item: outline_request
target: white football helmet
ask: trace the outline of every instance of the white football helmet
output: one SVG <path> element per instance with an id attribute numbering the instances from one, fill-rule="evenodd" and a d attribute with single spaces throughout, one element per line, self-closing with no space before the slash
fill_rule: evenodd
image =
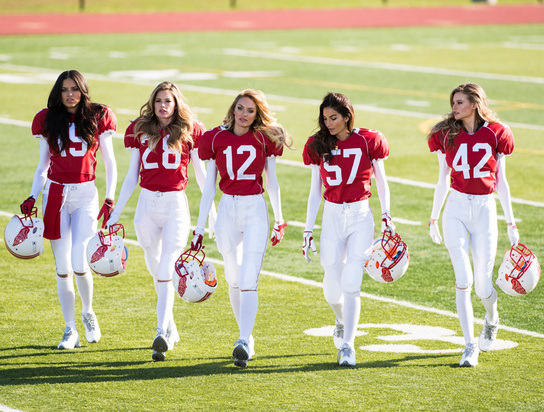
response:
<path id="1" fill-rule="evenodd" d="M 379 282 L 386 283 L 390 283 L 395 281 L 402 277 L 407 270 L 409 265 L 409 255 L 407 246 L 398 233 L 393 234 L 386 230 L 381 238 L 377 238 L 374 242 L 370 258 L 365 265 L 366 270 L 373 279 Z"/>
<path id="2" fill-rule="evenodd" d="M 31 213 L 22 217 L 15 214 L 5 227 L 4 236 L 4 241 L 9 252 L 16 257 L 23 259 L 30 259 L 38 256 L 44 252 L 43 236 L 44 228 L 44 224 L 42 219 L 37 218 L 37 208 L 33 208 Z"/>
<path id="3" fill-rule="evenodd" d="M 512 247 L 504 256 L 503 262 L 500 266 L 496 283 L 506 294 L 513 296 L 521 296 L 530 293 L 536 286 L 540 278 L 541 269 L 536 256 L 523 244 L 519 243 Z"/>
<path id="4" fill-rule="evenodd" d="M 203 249 L 196 251 L 190 249 L 181 254 L 175 265 L 175 271 L 173 275 L 173 285 L 178 295 L 186 301 L 194 303 L 202 302 L 208 299 L 217 288 L 217 281 L 215 267 L 211 262 L 204 262 L 205 256 Z M 201 260 L 197 255 L 202 252 Z"/>
<path id="5" fill-rule="evenodd" d="M 89 242 L 86 249 L 87 261 L 93 272 L 101 276 L 107 277 L 111 277 L 125 272 L 126 262 L 128 258 L 128 250 L 124 243 L 124 238 L 125 234 L 123 225 L 120 224 L 110 225 L 106 234 L 101 230 L 94 235 Z M 118 233 L 122 230 L 122 236 Z"/>

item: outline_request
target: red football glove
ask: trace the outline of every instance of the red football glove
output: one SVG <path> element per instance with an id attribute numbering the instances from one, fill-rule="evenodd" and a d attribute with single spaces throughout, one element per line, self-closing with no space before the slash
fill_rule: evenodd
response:
<path id="1" fill-rule="evenodd" d="M 114 208 L 114 204 L 113 200 L 109 199 L 105 199 L 104 203 L 101 209 L 97 218 L 98 221 L 103 215 L 102 229 L 106 228 L 107 224 L 107 223 Z"/>
<path id="2" fill-rule="evenodd" d="M 21 213 L 24 215 L 29 215 L 32 211 L 32 207 L 33 209 L 36 200 L 31 196 L 27 198 L 20 206 Z"/>
<path id="3" fill-rule="evenodd" d="M 284 228 L 287 227 L 287 223 L 285 223 L 275 222 L 275 224 L 273 230 L 271 239 L 272 245 L 273 246 L 277 245 L 283 239 L 284 235 Z"/>
<path id="4" fill-rule="evenodd" d="M 194 236 L 191 242 L 191 250 L 198 251 L 202 249 L 203 247 L 203 243 L 202 245 L 203 239 L 203 235 L 199 233 L 198 234 L 196 230 L 192 232 Z"/>

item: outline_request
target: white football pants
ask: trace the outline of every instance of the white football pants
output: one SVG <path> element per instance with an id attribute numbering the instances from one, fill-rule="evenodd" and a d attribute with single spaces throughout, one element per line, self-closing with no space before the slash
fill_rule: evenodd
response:
<path id="1" fill-rule="evenodd" d="M 368 200 L 358 202 L 339 204 L 325 201 L 323 209 L 322 227 L 320 243 L 321 264 L 324 270 L 324 279 L 323 283 L 325 299 L 331 306 L 339 303 L 344 293 L 352 294 L 360 292 L 365 263 L 369 258 L 373 242 L 374 230 L 374 224 L 373 217 Z"/>
<path id="2" fill-rule="evenodd" d="M 64 185 L 64 195 L 61 211 L 61 222 L 60 226 L 61 238 L 50 241 L 55 259 L 57 273 L 61 275 L 68 275 L 73 271 L 77 273 L 85 273 L 90 271 L 86 257 L 86 248 L 89 241 L 96 232 L 97 218 L 99 212 L 98 195 L 94 180 L 85 183 Z M 43 207 L 44 214 L 47 203 L 51 181 L 48 180 L 43 191 Z"/>
<path id="3" fill-rule="evenodd" d="M 267 246 L 269 230 L 268 208 L 263 195 L 240 196 L 223 194 L 219 204 L 215 229 L 218 249 L 222 255 L 225 263 L 225 274 L 227 283 L 232 287 L 238 288 L 242 291 L 257 291 L 259 276 Z"/>
<path id="4" fill-rule="evenodd" d="M 190 230 L 190 215 L 185 191 L 159 192 L 153 192 L 142 188 L 140 194 L 135 214 L 134 222 L 137 238 L 140 245 L 144 250 L 146 264 L 149 272 L 157 280 L 167 281 L 172 279 L 175 264 L 187 243 Z"/>
<path id="5" fill-rule="evenodd" d="M 476 295 L 481 299 L 489 298 L 493 293 L 493 270 L 496 253 L 498 235 L 496 203 L 492 195 L 468 195 L 452 189 L 447 199 L 443 215 L 443 231 L 445 245 L 449 252 L 455 273 L 456 285 L 457 289 L 468 289 L 474 283 Z M 473 261 L 474 273 L 471 266 L 469 251 L 469 246 Z"/>

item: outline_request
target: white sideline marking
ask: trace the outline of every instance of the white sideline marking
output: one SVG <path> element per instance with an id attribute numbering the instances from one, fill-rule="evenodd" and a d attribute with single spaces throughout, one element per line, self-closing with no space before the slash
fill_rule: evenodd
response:
<path id="1" fill-rule="evenodd" d="M 353 107 L 358 110 L 374 113 L 386 114 L 425 119 L 440 119 L 442 114 L 421 113 L 412 111 L 383 108 L 367 105 L 356 105 Z M 85 74 L 88 79 L 111 82 L 124 83 L 134 85 L 139 85 L 154 86 L 155 82 L 147 78 L 136 79 L 131 77 L 113 77 L 113 72 L 108 75 L 90 74 Z M 226 96 L 238 95 L 239 90 L 224 89 L 186 84 L 178 82 L 178 86 L 184 90 L 189 91 Z M 49 69 L 9 64 L 0 64 L 0 68 L 11 70 L 15 70 L 33 73 L 37 77 L 50 75 L 54 73 L 56 77 L 58 71 Z M 299 98 L 267 94 L 268 100 L 274 100 L 297 104 L 306 104 L 314 106 L 319 106 L 322 100 Z M 512 127 L 521 128 L 540 131 L 544 131 L 544 125 L 538 125 L 510 122 L 507 123 Z M 24 82 L 30 82 L 29 77 Z"/>
<path id="2" fill-rule="evenodd" d="M 256 51 L 240 49 L 223 49 L 224 55 L 247 57 L 253 57 L 267 59 L 299 62 L 304 63 L 329 65 L 345 67 L 355 67 L 384 70 L 400 71 L 439 75 L 446 75 L 464 77 L 488 79 L 505 81 L 520 82 L 538 84 L 544 84 L 544 78 L 537 77 L 506 75 L 493 73 L 477 72 L 441 68 L 389 63 L 371 62 L 333 58 L 311 56 L 307 56 L 279 53 Z"/>

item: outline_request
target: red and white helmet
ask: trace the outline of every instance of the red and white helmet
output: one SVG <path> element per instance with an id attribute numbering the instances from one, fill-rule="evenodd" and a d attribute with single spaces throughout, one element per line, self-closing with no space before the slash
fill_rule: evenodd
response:
<path id="1" fill-rule="evenodd" d="M 204 262 L 205 256 L 202 247 L 198 252 L 190 249 L 181 254 L 175 265 L 175 271 L 173 275 L 173 285 L 178 295 L 186 301 L 194 303 L 202 302 L 208 299 L 217 288 L 217 281 L 215 267 L 211 262 Z M 198 253 L 202 253 L 202 258 L 197 257 Z"/>
<path id="2" fill-rule="evenodd" d="M 16 257 L 22 259 L 30 259 L 38 256 L 44 252 L 43 236 L 44 228 L 44 224 L 42 219 L 37 218 L 37 208 L 33 208 L 31 213 L 22 217 L 15 214 L 5 227 L 4 236 L 4 241 L 9 252 Z"/>
<path id="3" fill-rule="evenodd" d="M 87 261 L 93 272 L 101 276 L 107 277 L 111 277 L 125 272 L 126 262 L 128 258 L 128 250 L 124 243 L 124 238 L 125 234 L 123 225 L 116 224 L 109 227 L 106 233 L 101 230 L 94 235 L 89 242 L 86 249 Z M 122 237 L 118 232 L 122 231 Z"/>
<path id="4" fill-rule="evenodd" d="M 398 233 L 393 234 L 386 230 L 381 238 L 377 238 L 374 242 L 370 258 L 365 265 L 366 270 L 373 279 L 379 282 L 386 283 L 390 283 L 395 281 L 402 277 L 407 270 L 409 265 L 409 255 L 407 246 Z"/>
<path id="5" fill-rule="evenodd" d="M 496 283 L 506 294 L 513 296 L 521 296 L 530 293 L 536 286 L 540 278 L 541 269 L 536 256 L 524 245 L 520 243 L 512 247 L 504 256 L 503 262 L 500 266 Z"/>

